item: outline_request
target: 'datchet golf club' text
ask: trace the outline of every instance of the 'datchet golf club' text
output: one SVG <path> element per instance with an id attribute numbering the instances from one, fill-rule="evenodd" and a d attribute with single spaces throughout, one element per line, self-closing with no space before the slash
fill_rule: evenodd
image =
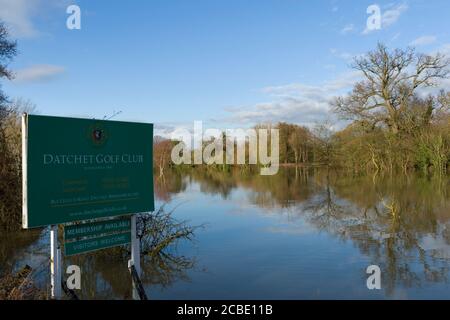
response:
<path id="1" fill-rule="evenodd" d="M 99 165 L 104 164 L 144 164 L 144 156 L 141 154 L 43 154 L 43 165 L 88 165 L 95 164 Z"/>

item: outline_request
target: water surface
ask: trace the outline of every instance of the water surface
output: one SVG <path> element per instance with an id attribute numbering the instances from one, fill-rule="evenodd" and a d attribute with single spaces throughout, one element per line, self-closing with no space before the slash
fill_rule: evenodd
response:
<path id="1" fill-rule="evenodd" d="M 176 219 L 188 221 L 191 226 L 204 226 L 196 230 L 195 242 L 183 241 L 168 251 L 166 256 L 143 262 L 145 290 L 151 299 L 450 299 L 450 286 L 448 279 L 450 272 L 450 186 L 448 177 L 399 176 L 393 177 L 350 177 L 344 174 L 325 170 L 306 170 L 287 168 L 281 170 L 277 176 L 262 176 L 241 170 L 227 172 L 199 169 L 185 171 L 167 172 L 164 177 L 155 177 L 156 207 L 166 203 L 166 209 L 173 209 Z M 131 298 L 130 279 L 127 273 L 126 261 L 111 261 L 107 250 L 100 254 L 90 254 L 64 260 L 66 264 L 77 263 L 82 267 L 83 287 L 80 294 L 83 298 L 126 299 Z M 6 235 L 0 238 L 0 271 L 17 268 L 25 263 L 41 268 L 40 283 L 46 286 L 48 276 L 45 265 L 48 247 L 48 232 L 22 235 L 21 241 Z M 375 264 L 382 269 L 382 290 L 368 290 L 366 286 L 366 267 Z"/>

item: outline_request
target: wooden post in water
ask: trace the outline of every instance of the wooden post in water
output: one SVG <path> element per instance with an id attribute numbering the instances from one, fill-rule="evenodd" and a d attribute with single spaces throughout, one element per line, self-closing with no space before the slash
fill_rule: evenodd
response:
<path id="1" fill-rule="evenodd" d="M 58 225 L 52 225 L 50 231 L 50 244 L 51 248 L 50 257 L 51 284 L 51 299 L 61 299 L 61 276 L 62 278 L 61 269 L 61 251 L 58 245 Z"/>

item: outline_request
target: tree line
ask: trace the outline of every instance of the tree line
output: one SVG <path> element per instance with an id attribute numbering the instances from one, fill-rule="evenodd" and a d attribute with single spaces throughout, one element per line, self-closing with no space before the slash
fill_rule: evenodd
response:
<path id="1" fill-rule="evenodd" d="M 450 60 L 443 54 L 428 55 L 416 52 L 413 48 L 389 50 L 385 45 L 379 43 L 375 49 L 362 56 L 355 58 L 352 67 L 361 74 L 361 80 L 355 83 L 349 94 L 334 99 L 330 102 L 331 110 L 342 120 L 346 120 L 347 124 L 344 129 L 336 131 L 330 123 L 322 123 L 310 128 L 291 123 L 261 124 L 254 128 L 277 128 L 279 132 L 279 161 L 281 165 L 321 165 L 349 170 L 356 174 L 379 172 L 401 172 L 422 171 L 428 173 L 445 174 L 450 164 L 450 92 L 443 89 L 437 90 L 437 86 L 450 79 Z M 165 152 L 167 161 L 161 163 L 170 166 L 170 152 Z M 167 148 L 171 145 L 163 139 L 157 143 L 164 143 Z M 215 166 L 222 169 L 225 166 Z"/>

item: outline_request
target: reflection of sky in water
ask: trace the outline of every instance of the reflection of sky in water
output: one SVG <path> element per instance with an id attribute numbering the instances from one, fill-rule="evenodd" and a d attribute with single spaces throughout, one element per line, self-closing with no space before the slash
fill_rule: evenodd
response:
<path id="1" fill-rule="evenodd" d="M 200 271 L 189 271 L 191 282 L 179 283 L 159 293 L 155 288 L 148 289 L 159 298 L 200 298 L 204 299 L 233 298 L 272 298 L 277 299 L 314 298 L 379 297 L 379 293 L 373 292 L 369 294 L 365 288 L 364 267 L 369 261 L 359 255 L 358 251 L 350 243 L 341 243 L 325 233 L 320 233 L 301 218 L 293 217 L 292 208 L 279 210 L 271 209 L 261 209 L 256 206 L 243 202 L 247 191 L 242 189 L 234 190 L 227 201 L 218 196 L 205 195 L 194 192 L 199 187 L 195 186 L 186 193 L 196 193 L 186 196 L 192 200 L 182 205 L 176 213 L 179 218 L 188 219 L 194 224 L 207 223 L 207 228 L 197 233 L 195 254 Z M 186 244 L 179 247 L 179 251 L 184 253 L 192 250 L 192 244 Z"/>
<path id="2" fill-rule="evenodd" d="M 450 259 L 450 245 L 443 236 L 439 233 L 437 238 L 436 235 L 429 234 L 424 236 L 421 241 L 420 246 L 426 251 L 438 258 L 446 259 Z M 447 224 L 438 226 L 438 228 L 445 232 L 445 231 L 449 230 L 450 226 Z"/>
<path id="3" fill-rule="evenodd" d="M 448 282 L 450 254 L 449 229 L 447 225 L 449 202 L 445 192 L 439 195 L 436 187 L 428 181 L 409 182 L 408 187 L 386 184 L 373 185 L 372 181 L 335 181 L 328 186 L 319 179 L 299 182 L 289 175 L 272 180 L 251 180 L 239 179 L 216 182 L 198 177 L 184 177 L 164 191 L 163 197 L 165 201 L 157 200 L 156 208 L 169 199 L 167 209 L 176 208 L 173 216 L 192 225 L 205 225 L 204 229 L 197 229 L 195 242 L 181 242 L 177 248 L 172 248 L 170 253 L 193 260 L 195 265 L 171 276 L 162 274 L 165 284 L 158 284 L 158 279 L 150 277 L 145 286 L 150 299 L 309 299 L 313 298 L 334 299 L 409 299 L 450 298 L 450 286 Z M 129 297 L 129 278 L 126 273 L 126 260 L 123 267 L 116 262 L 101 261 L 95 257 L 83 260 L 96 285 L 86 297 L 119 298 Z M 48 233 L 30 247 L 15 256 L 16 264 L 41 262 L 46 256 Z M 382 270 L 382 291 L 369 291 L 366 287 L 366 267 L 372 264 L 379 264 Z M 42 247 L 45 251 L 36 256 L 32 253 Z M 389 212 L 386 207 L 393 203 L 395 211 Z"/>

